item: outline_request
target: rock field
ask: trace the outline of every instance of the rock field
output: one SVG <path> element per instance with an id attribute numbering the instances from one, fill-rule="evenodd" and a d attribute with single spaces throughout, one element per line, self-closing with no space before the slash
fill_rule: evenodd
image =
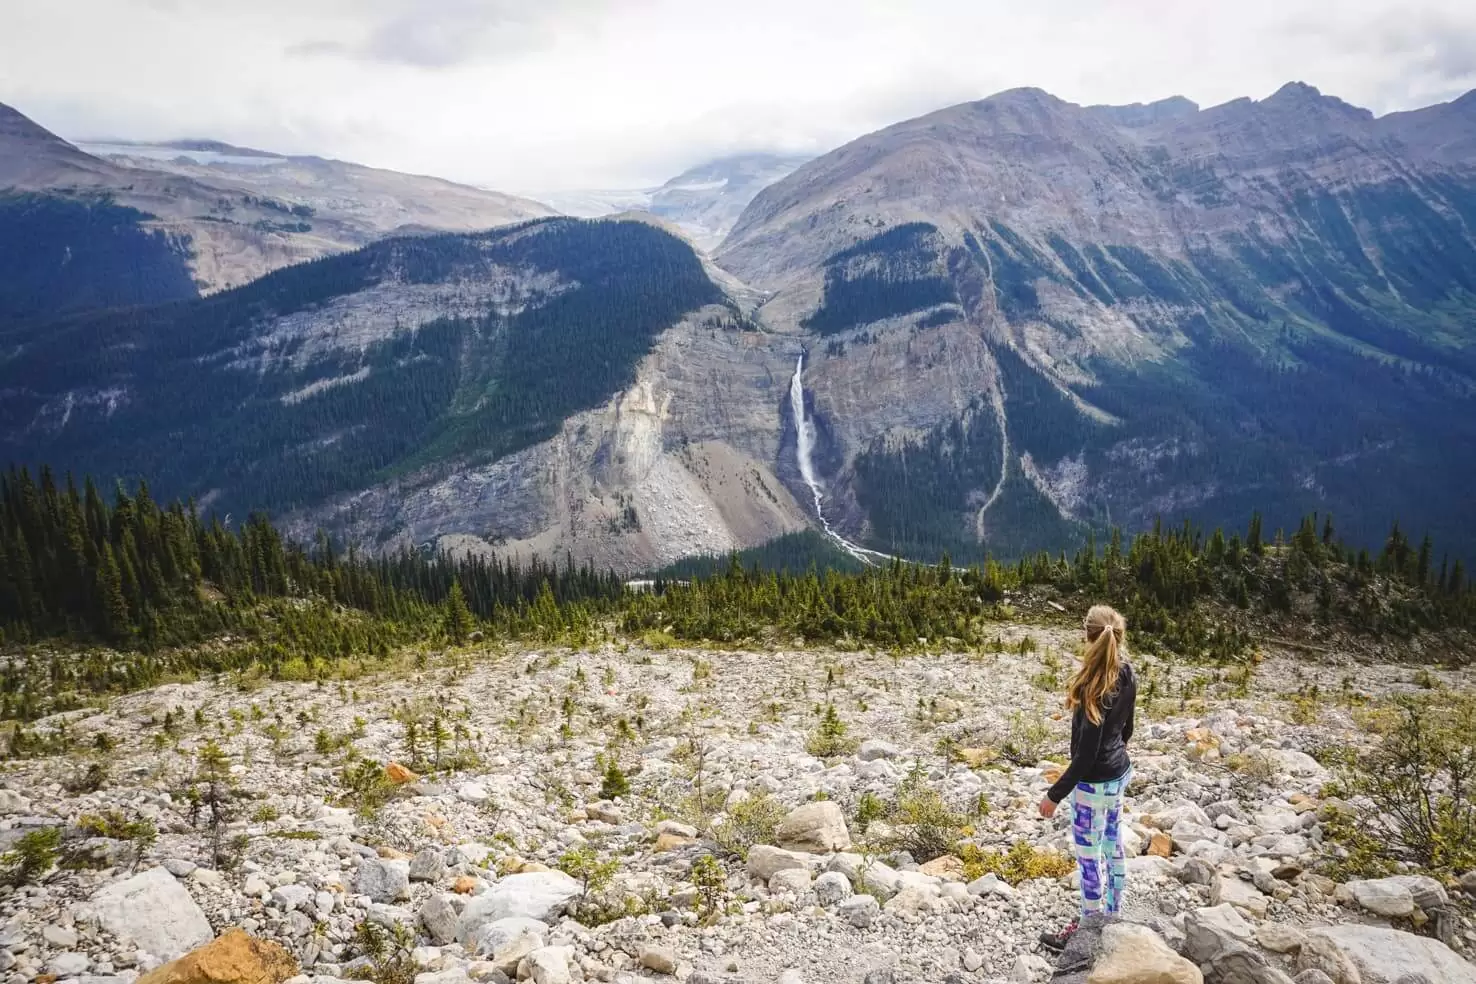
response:
<path id="1" fill-rule="evenodd" d="M 1092 983 L 1476 984 L 1475 875 L 1447 883 L 1417 874 L 1338 883 L 1324 873 L 1337 848 L 1327 836 L 1324 749 L 1370 743 L 1360 707 L 1430 683 L 1471 690 L 1472 673 L 1323 661 L 1274 652 L 1250 675 L 1136 659 L 1146 695 L 1140 705 L 1125 837 L 1131 855 L 1125 914 L 1059 961 L 1035 940 L 1075 914 L 1072 874 L 1019 879 L 980 873 L 968 848 L 920 863 L 900 848 L 909 820 L 888 805 L 908 795 L 947 805 L 964 844 L 1050 859 L 1069 848 L 1065 813 L 1047 822 L 1034 809 L 1067 745 L 1058 692 L 1071 663 L 1064 632 L 1002 627 L 999 652 L 902 655 L 824 651 L 724 652 L 614 646 L 583 652 L 498 647 L 407 657 L 400 671 L 324 684 L 233 678 L 168 685 L 28 725 L 47 753 L 0 763 L 0 847 L 42 827 L 63 828 L 62 865 L 21 886 L 0 888 L 0 978 L 5 983 L 271 984 L 371 977 L 383 984 L 676 980 L 760 984 L 1086 980 Z M 200 755 L 212 739 L 226 755 L 211 785 Z M 123 824 L 151 820 L 156 840 Z M 824 730 L 827 705 L 842 727 Z"/>

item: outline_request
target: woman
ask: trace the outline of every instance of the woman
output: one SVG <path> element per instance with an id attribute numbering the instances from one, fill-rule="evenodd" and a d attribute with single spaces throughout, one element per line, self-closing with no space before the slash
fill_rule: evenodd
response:
<path id="1" fill-rule="evenodd" d="M 1136 681 L 1124 653 L 1125 621 L 1117 611 L 1105 605 L 1092 606 L 1085 619 L 1086 644 L 1081 665 L 1067 686 L 1066 708 L 1072 711 L 1071 763 L 1038 806 L 1040 814 L 1049 820 L 1068 793 L 1073 796 L 1073 836 L 1080 877 L 1082 917 L 1119 912 L 1125 880 L 1125 858 L 1119 834 L 1123 792 L 1132 774 L 1126 747 L 1134 728 Z M 1080 920 L 1073 920 L 1062 932 L 1044 934 L 1039 938 L 1046 947 L 1060 951 L 1077 929 Z"/>

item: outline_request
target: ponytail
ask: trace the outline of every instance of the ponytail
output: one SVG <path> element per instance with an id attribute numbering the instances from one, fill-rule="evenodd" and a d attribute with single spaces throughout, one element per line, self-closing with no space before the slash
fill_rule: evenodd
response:
<path id="1" fill-rule="evenodd" d="M 1080 707 L 1092 725 L 1100 725 L 1104 717 L 1104 706 L 1106 699 L 1116 692 L 1120 668 L 1120 650 L 1125 640 L 1125 619 L 1116 611 L 1107 605 L 1097 605 L 1090 609 L 1085 620 L 1087 644 L 1083 654 L 1081 666 L 1068 683 L 1066 708 L 1073 711 Z"/>

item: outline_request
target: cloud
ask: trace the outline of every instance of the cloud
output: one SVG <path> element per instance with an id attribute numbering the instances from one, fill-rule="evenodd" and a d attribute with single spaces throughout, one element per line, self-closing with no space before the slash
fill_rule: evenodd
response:
<path id="1" fill-rule="evenodd" d="M 362 38 L 356 42 L 319 38 L 287 44 L 287 54 L 298 57 L 335 56 L 428 69 L 441 69 L 536 51 L 554 44 L 564 33 L 589 29 L 606 6 L 597 0 L 380 0 L 366 5 L 372 14 Z"/>
<path id="2" fill-rule="evenodd" d="M 1033 85 L 1080 104 L 1149 102 L 1178 93 L 1208 107 L 1243 95 L 1261 99 L 1294 78 L 1379 113 L 1425 105 L 1476 87 L 1476 7 L 1467 0 L 1239 0 L 1233 5 L 1160 0 L 1058 0 L 1030 5 L 1008 0 L 508 0 L 2 0 L 7 14 L 0 36 L 0 98 L 71 139 L 103 134 L 152 140 L 194 135 L 290 153 L 311 153 L 518 191 L 652 186 L 714 155 L 756 150 L 819 153 L 890 123 L 1016 86 Z"/>

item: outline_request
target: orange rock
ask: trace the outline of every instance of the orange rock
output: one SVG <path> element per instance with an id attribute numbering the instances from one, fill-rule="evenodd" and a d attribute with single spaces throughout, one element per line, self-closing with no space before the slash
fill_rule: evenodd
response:
<path id="1" fill-rule="evenodd" d="M 420 776 L 405 766 L 392 760 L 385 767 L 386 780 L 395 785 L 402 785 L 419 780 Z"/>
<path id="2" fill-rule="evenodd" d="M 1166 858 L 1170 856 L 1172 848 L 1172 839 L 1170 835 L 1161 831 L 1155 831 L 1151 836 L 1149 844 L 1146 850 L 1146 854 Z"/>
<path id="3" fill-rule="evenodd" d="M 994 749 L 985 747 L 959 749 L 957 753 L 959 759 L 971 768 L 979 768 L 997 759 L 997 753 Z"/>
<path id="4" fill-rule="evenodd" d="M 389 846 L 381 845 L 376 848 L 377 855 L 381 858 L 389 860 L 408 860 L 412 858 L 412 855 Z"/>
<path id="5" fill-rule="evenodd" d="M 452 885 L 452 891 L 458 894 L 471 894 L 475 889 L 478 883 L 477 879 L 471 876 L 465 875 L 461 875 L 456 878 Z"/>
<path id="6" fill-rule="evenodd" d="M 552 870 L 550 867 L 541 863 L 528 861 L 523 863 L 520 869 L 520 873 L 543 872 L 547 872 Z"/>
<path id="7" fill-rule="evenodd" d="M 1058 766 L 1052 766 L 1045 769 L 1043 773 L 1043 778 L 1048 782 L 1053 784 L 1059 780 L 1064 771 L 1062 767 Z"/>
<path id="8" fill-rule="evenodd" d="M 653 850 L 658 853 L 664 853 L 682 849 L 696 843 L 693 839 L 670 833 L 662 833 L 656 839 Z"/>
<path id="9" fill-rule="evenodd" d="M 926 875 L 943 879 L 947 881 L 965 881 L 965 869 L 964 864 L 960 858 L 950 855 L 944 855 L 920 866 L 920 871 Z"/>
<path id="10" fill-rule="evenodd" d="M 278 984 L 298 974 L 299 968 L 296 960 L 278 944 L 253 937 L 239 929 L 231 929 L 213 941 L 144 975 L 137 984 Z"/>

